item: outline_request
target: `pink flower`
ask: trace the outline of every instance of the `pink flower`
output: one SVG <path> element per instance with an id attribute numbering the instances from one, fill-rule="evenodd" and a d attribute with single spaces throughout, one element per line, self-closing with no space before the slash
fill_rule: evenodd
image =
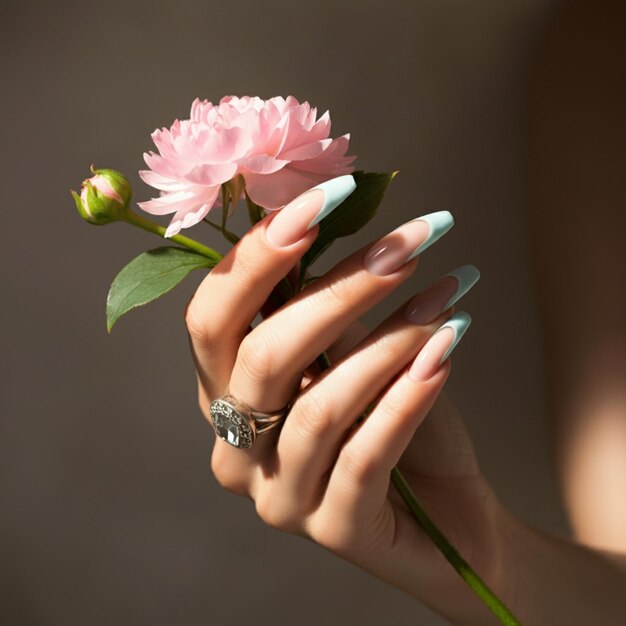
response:
<path id="1" fill-rule="evenodd" d="M 201 221 L 218 201 L 221 184 L 241 173 L 245 182 L 245 191 L 251 200 L 267 210 L 280 209 L 295 197 L 315 185 L 337 176 L 350 173 L 355 169 L 349 165 L 356 157 L 345 156 L 349 142 L 349 133 L 335 139 L 329 138 L 331 124 L 329 111 L 316 120 L 317 108 L 311 108 L 308 102 L 299 103 L 295 97 L 275 97 L 265 101 L 258 97 L 224 96 L 217 105 L 197 99 L 191 105 L 190 119 L 174 122 L 170 129 L 156 129 L 151 136 L 160 154 L 144 153 L 144 159 L 150 169 L 138 172 L 143 181 L 161 191 L 160 197 L 138 204 L 143 210 L 156 215 L 174 214 L 164 236 L 169 237 Z"/>

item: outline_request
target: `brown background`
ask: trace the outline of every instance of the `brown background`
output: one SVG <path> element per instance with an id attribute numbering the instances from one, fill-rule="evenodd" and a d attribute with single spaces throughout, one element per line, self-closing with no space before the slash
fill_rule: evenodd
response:
<path id="1" fill-rule="evenodd" d="M 320 269 L 416 215 L 448 208 L 456 217 L 456 228 L 424 256 L 419 273 L 365 318 L 374 325 L 417 289 L 460 264 L 472 262 L 482 269 L 483 279 L 463 303 L 475 321 L 456 356 L 448 390 L 465 415 L 485 472 L 503 501 L 524 520 L 550 531 L 566 532 L 548 452 L 537 317 L 528 265 L 523 179 L 523 105 L 526 68 L 534 41 L 554 3 L 548 0 L 474 1 L 462 0 L 281 2 L 277 0 L 142 2 L 5 2 L 1 5 L 2 127 L 2 420 L 0 424 L 0 623 L 21 625 L 310 624 L 444 624 L 442 620 L 414 600 L 308 542 L 270 529 L 257 520 L 251 503 L 220 490 L 209 470 L 213 434 L 197 408 L 194 374 L 183 323 L 183 307 L 201 277 L 199 273 L 162 300 L 123 319 L 109 337 L 105 331 L 104 301 L 111 278 L 133 256 L 160 243 L 150 235 L 119 225 L 96 229 L 79 220 L 68 192 L 89 174 L 88 164 L 122 169 L 135 185 L 137 199 L 147 199 L 151 191 L 136 176 L 153 129 L 185 117 L 196 95 L 217 102 L 222 95 L 293 95 L 333 114 L 333 137 L 350 131 L 358 167 L 369 170 L 401 170 L 375 220 L 357 236 L 334 246 Z M 214 231 L 200 225 L 191 234 L 225 251 Z"/>

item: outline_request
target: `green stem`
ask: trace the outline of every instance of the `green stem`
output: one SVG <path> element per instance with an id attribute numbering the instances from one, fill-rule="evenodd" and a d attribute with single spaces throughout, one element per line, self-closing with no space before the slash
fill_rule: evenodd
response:
<path id="1" fill-rule="evenodd" d="M 168 239 L 204 256 L 212 260 L 216 264 L 224 257 L 220 253 L 188 237 L 181 235 L 174 235 Z M 127 222 L 163 238 L 166 231 L 165 227 L 149 220 L 131 211 L 129 211 L 124 218 Z"/>
<path id="2" fill-rule="evenodd" d="M 460 576 L 491 611 L 497 616 L 501 623 L 507 626 L 521 626 L 521 624 L 504 604 L 461 556 L 422 508 L 406 480 L 398 468 L 394 467 L 391 473 L 391 480 L 406 503 L 414 517 L 429 537 Z"/>
<path id="3" fill-rule="evenodd" d="M 483 602 L 499 619 L 506 626 L 521 626 L 519 622 L 505 605 L 462 557 L 422 508 L 399 468 L 397 466 L 392 469 L 391 480 L 409 508 L 414 517 L 429 537 L 460 576 Z M 322 371 L 329 368 L 331 364 L 327 354 L 323 351 L 316 360 Z M 371 407 L 359 418 L 359 422 L 366 417 Z"/>
<path id="4" fill-rule="evenodd" d="M 317 358 L 316 360 L 322 371 L 331 367 L 331 363 L 326 353 L 327 352 L 322 352 Z"/>
<path id="5" fill-rule="evenodd" d="M 504 626 L 521 626 L 521 624 L 504 604 L 461 556 L 422 508 L 399 468 L 397 466 L 392 469 L 391 480 L 410 510 L 415 519 L 447 560 L 478 597 L 498 618 Z M 279 299 L 285 302 L 301 290 L 306 280 L 306 275 L 301 275 L 295 288 L 290 283 L 285 276 L 275 290 Z M 246 196 L 250 219 L 252 226 L 260 219 L 258 208 Z M 326 352 L 322 352 L 316 359 L 321 372 L 331 367 L 331 362 Z M 376 402 L 372 402 L 359 418 L 359 422 L 366 418 Z"/>

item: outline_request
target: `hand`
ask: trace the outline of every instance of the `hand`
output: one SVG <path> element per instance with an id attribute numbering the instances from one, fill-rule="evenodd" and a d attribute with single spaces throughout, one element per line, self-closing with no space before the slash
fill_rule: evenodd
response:
<path id="1" fill-rule="evenodd" d="M 478 613 L 486 625 L 490 617 L 419 527 L 390 482 L 390 470 L 398 464 L 426 510 L 467 560 L 492 586 L 498 576 L 497 501 L 478 470 L 472 447 L 458 414 L 444 396 L 430 412 L 450 372 L 450 361 L 441 357 L 457 342 L 451 329 L 436 332 L 454 311 L 448 305 L 458 299 L 478 278 L 467 266 L 454 277 L 445 277 L 397 310 L 370 333 L 357 319 L 407 279 L 417 269 L 417 256 L 405 262 L 418 247 L 422 250 L 439 235 L 428 220 L 411 220 L 372 246 L 366 246 L 349 256 L 252 329 L 252 322 L 276 285 L 297 263 L 316 238 L 319 227 L 303 228 L 320 209 L 323 192 L 311 191 L 252 227 L 202 282 L 186 310 L 186 322 L 198 375 L 199 403 L 208 421 L 210 400 L 229 392 L 255 409 L 270 412 L 294 401 L 283 426 L 260 435 L 249 450 L 236 449 L 216 436 L 211 468 L 220 484 L 230 491 L 253 498 L 260 518 L 275 528 L 305 536 L 378 576 L 416 596 L 446 616 L 455 617 Z M 327 351 L 334 365 L 316 376 L 303 375 L 321 352 Z M 373 401 L 375 405 L 364 421 L 354 424 Z M 405 313 L 419 306 L 410 320 Z"/>

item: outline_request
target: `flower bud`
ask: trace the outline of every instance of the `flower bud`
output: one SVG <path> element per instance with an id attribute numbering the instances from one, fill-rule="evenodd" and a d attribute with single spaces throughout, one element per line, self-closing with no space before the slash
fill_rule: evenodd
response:
<path id="1" fill-rule="evenodd" d="M 75 191 L 71 191 L 79 213 L 85 220 L 93 224 L 100 225 L 122 219 L 127 212 L 131 196 L 131 187 L 126 177 L 117 170 L 109 169 L 95 169 L 92 165 L 91 170 L 95 175 L 83 182 L 80 197 Z"/>

